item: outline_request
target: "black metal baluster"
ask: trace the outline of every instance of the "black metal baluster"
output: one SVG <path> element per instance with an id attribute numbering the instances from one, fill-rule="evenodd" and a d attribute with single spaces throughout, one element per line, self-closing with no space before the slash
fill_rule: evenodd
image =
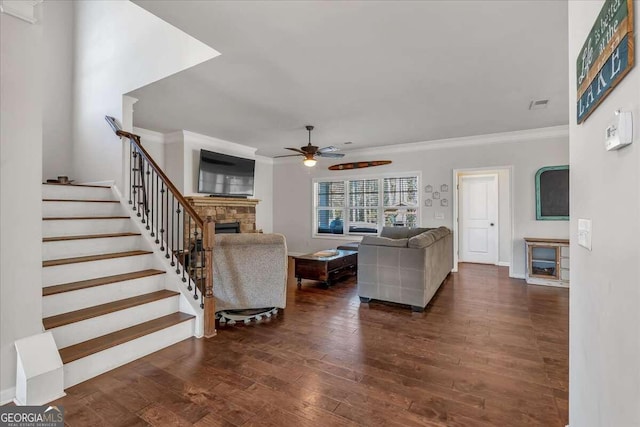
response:
<path id="1" fill-rule="evenodd" d="M 180 202 L 178 202 L 176 212 L 177 216 L 176 239 L 176 252 L 177 254 L 176 273 L 180 275 L 180 258 L 177 257 L 183 257 L 184 255 L 182 252 L 180 235 L 180 231 L 185 226 L 181 225 L 180 219 L 181 211 L 180 206 Z M 183 260 L 184 263 L 184 258 Z"/>
<path id="2" fill-rule="evenodd" d="M 187 277 L 185 277 L 185 270 L 189 269 L 186 275 L 190 276 L 191 274 L 191 242 L 191 217 L 190 214 L 188 218 L 187 229 L 187 238 L 185 251 L 185 259 L 184 257 L 185 262 L 183 266 L 183 274 L 182 281 L 187 283 Z M 189 281 L 188 288 L 189 292 L 191 289 L 191 281 Z"/>
<path id="3" fill-rule="evenodd" d="M 175 253 L 175 241 L 174 243 L 175 230 L 176 228 L 174 224 L 174 218 L 175 218 L 173 214 L 175 211 L 175 197 L 172 193 L 171 214 L 171 262 L 170 264 L 172 267 L 175 266 L 175 261 L 174 257 Z"/>
<path id="4" fill-rule="evenodd" d="M 144 173 L 145 165 L 143 158 L 141 153 L 139 153 L 139 162 L 140 190 L 139 213 L 141 213 L 141 221 L 144 225 L 146 222 L 145 218 L 146 212 L 146 194 Z"/>
<path id="5" fill-rule="evenodd" d="M 147 225 L 146 226 L 146 230 L 151 230 L 151 227 L 149 215 L 150 211 L 149 200 L 149 196 L 151 193 L 150 184 L 151 186 L 150 180 L 150 176 L 151 172 L 150 171 L 151 167 L 149 162 L 145 158 L 145 175 L 146 173 L 145 182 L 144 205 Z M 150 234 L 153 235 L 153 233 Z"/>
<path id="6" fill-rule="evenodd" d="M 169 231 L 170 233 L 169 226 L 169 198 L 170 194 L 167 187 L 165 194 L 165 208 L 164 212 L 165 216 L 165 239 L 166 237 L 165 244 L 165 249 L 166 251 L 165 258 L 170 258 L 169 251 Z"/>
<path id="7" fill-rule="evenodd" d="M 155 211 L 153 208 L 153 204 L 156 199 L 155 187 L 155 183 L 153 177 L 155 172 L 149 167 L 150 173 L 150 183 L 149 185 L 151 190 L 148 196 L 152 198 L 149 200 L 150 210 L 150 218 L 149 223 L 151 227 L 151 231 L 150 236 L 155 237 L 156 236 L 154 226 L 155 228 L 155 218 L 154 220 Z"/>
<path id="8" fill-rule="evenodd" d="M 130 171 L 129 192 L 129 198 L 128 202 L 130 205 L 133 203 L 132 198 L 132 191 L 134 183 L 133 182 L 133 173 L 132 169 L 134 168 L 133 153 L 132 144 L 130 141 L 129 146 L 130 162 L 129 167 Z"/>
<path id="9" fill-rule="evenodd" d="M 165 239 L 164 241 L 165 233 L 165 223 L 164 204 L 165 194 L 166 192 L 164 186 L 164 182 L 162 182 L 161 187 L 160 194 L 161 192 L 160 201 L 160 246 L 160 250 L 163 251 L 165 250 Z"/>
<path id="10" fill-rule="evenodd" d="M 133 207 L 133 211 L 138 212 L 136 216 L 140 216 L 138 209 L 138 187 L 137 183 L 138 179 L 137 168 L 137 164 L 138 154 L 134 145 L 133 160 L 132 168 L 133 178 L 133 203 L 134 201 Z"/>
<path id="11" fill-rule="evenodd" d="M 154 199 L 155 205 L 154 216 L 155 236 L 156 238 L 154 243 L 159 244 L 159 240 L 158 233 L 159 230 L 158 225 L 159 216 L 160 216 L 158 209 L 158 198 L 159 178 L 158 173 L 154 171 L 156 180 L 155 181 L 155 186 Z"/>

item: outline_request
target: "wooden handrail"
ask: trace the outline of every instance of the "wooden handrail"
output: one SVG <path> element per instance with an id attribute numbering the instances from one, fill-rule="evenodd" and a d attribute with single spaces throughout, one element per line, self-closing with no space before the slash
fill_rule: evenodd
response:
<path id="1" fill-rule="evenodd" d="M 140 153 L 147 161 L 164 183 L 178 201 L 183 206 L 185 210 L 198 226 L 203 229 L 204 222 L 190 204 L 148 153 L 142 146 L 140 142 L 140 136 L 123 130 L 116 130 L 116 135 L 127 138 L 133 143 Z"/>
<path id="2" fill-rule="evenodd" d="M 197 300 L 199 290 L 201 301 L 200 307 L 204 310 L 204 336 L 208 338 L 216 335 L 215 322 L 215 301 L 213 291 L 213 248 L 215 244 L 215 223 L 211 216 L 202 219 L 191 205 L 142 146 L 140 136 L 123 130 L 114 118 L 107 116 L 105 118 L 117 136 L 130 139 L 131 173 L 138 171 L 139 175 L 131 175 L 129 203 L 134 205 L 133 209 L 154 237 L 155 230 L 155 243 L 160 245 L 160 250 L 165 252 L 165 257 L 171 260 L 171 266 L 176 268 L 176 274 L 182 274 L 182 282 L 188 283 L 188 290 L 194 292 L 193 297 Z M 173 197 L 170 212 L 168 193 L 166 199 L 166 206 L 162 206 L 165 190 L 161 189 L 160 205 L 158 205 L 158 177 Z M 164 218 L 169 216 L 171 211 L 171 240 L 167 235 L 166 243 L 163 238 L 169 227 L 169 219 L 164 226 Z M 198 266 L 197 259 L 192 265 L 193 251 L 199 252 L 202 265 Z M 176 225 L 185 234 L 179 239 L 180 232 L 174 232 Z M 191 221 L 195 231 L 191 234 Z M 135 177 L 138 181 L 137 185 L 131 177 Z M 141 192 L 142 202 L 137 198 Z M 155 187 L 153 181 L 154 172 L 156 181 Z M 181 206 L 184 213 L 181 221 Z M 151 180 L 145 179 L 145 175 L 150 176 Z M 151 190 L 151 204 L 148 195 Z M 173 205 L 177 200 L 177 210 Z M 174 236 L 178 238 L 174 246 Z M 188 227 L 185 220 L 189 217 Z M 189 277 L 189 282 L 185 276 L 186 272 Z M 202 230 L 199 236 L 197 229 Z M 162 215 L 158 222 L 158 214 Z M 199 279 L 197 271 L 201 271 Z M 185 252 L 185 247 L 191 248 Z M 174 225 L 174 218 L 178 219 Z"/>

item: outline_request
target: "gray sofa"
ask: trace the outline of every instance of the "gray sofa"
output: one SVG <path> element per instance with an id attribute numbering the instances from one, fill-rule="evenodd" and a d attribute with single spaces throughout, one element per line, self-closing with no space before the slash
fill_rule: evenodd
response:
<path id="1" fill-rule="evenodd" d="M 359 246 L 358 263 L 358 294 L 362 302 L 368 302 L 373 299 L 411 305 L 414 311 L 423 311 L 453 267 L 453 241 L 451 231 L 445 227 L 430 229 L 411 229 L 403 227 L 384 227 L 379 237 L 365 236 Z"/>
<path id="2" fill-rule="evenodd" d="M 285 237 L 280 234 L 241 233 L 239 234 L 216 234 L 215 239 L 215 244 L 213 252 L 214 268 L 214 276 L 213 283 L 216 308 L 216 312 L 227 310 L 240 310 L 272 307 L 285 308 L 286 302 L 287 269 L 288 263 Z"/>

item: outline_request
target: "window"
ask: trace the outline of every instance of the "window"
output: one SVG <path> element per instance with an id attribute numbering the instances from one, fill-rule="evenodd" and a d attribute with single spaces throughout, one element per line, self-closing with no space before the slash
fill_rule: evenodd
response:
<path id="1" fill-rule="evenodd" d="M 316 229 L 318 234 L 343 234 L 343 226 L 345 195 L 345 185 L 344 181 L 337 181 L 333 182 L 323 182 L 317 183 L 317 216 L 317 220 Z"/>
<path id="2" fill-rule="evenodd" d="M 357 179 L 337 181 L 319 181 L 314 183 L 315 202 L 314 231 L 315 235 L 377 234 L 383 226 L 400 226 L 417 227 L 419 206 L 418 193 L 418 176 L 409 176 Z"/>
<path id="3" fill-rule="evenodd" d="M 401 178 L 385 178 L 383 186 L 384 216 L 384 220 L 385 226 L 405 226 L 415 228 L 417 224 L 418 186 L 417 177 L 403 177 Z"/>

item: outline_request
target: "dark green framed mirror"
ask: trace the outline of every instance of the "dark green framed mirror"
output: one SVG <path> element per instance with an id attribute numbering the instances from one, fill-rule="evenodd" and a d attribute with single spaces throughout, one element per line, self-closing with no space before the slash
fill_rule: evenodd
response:
<path id="1" fill-rule="evenodd" d="M 536 220 L 569 220 L 569 165 L 563 165 L 561 166 L 550 166 L 539 169 L 536 173 L 535 178 L 536 200 Z"/>

